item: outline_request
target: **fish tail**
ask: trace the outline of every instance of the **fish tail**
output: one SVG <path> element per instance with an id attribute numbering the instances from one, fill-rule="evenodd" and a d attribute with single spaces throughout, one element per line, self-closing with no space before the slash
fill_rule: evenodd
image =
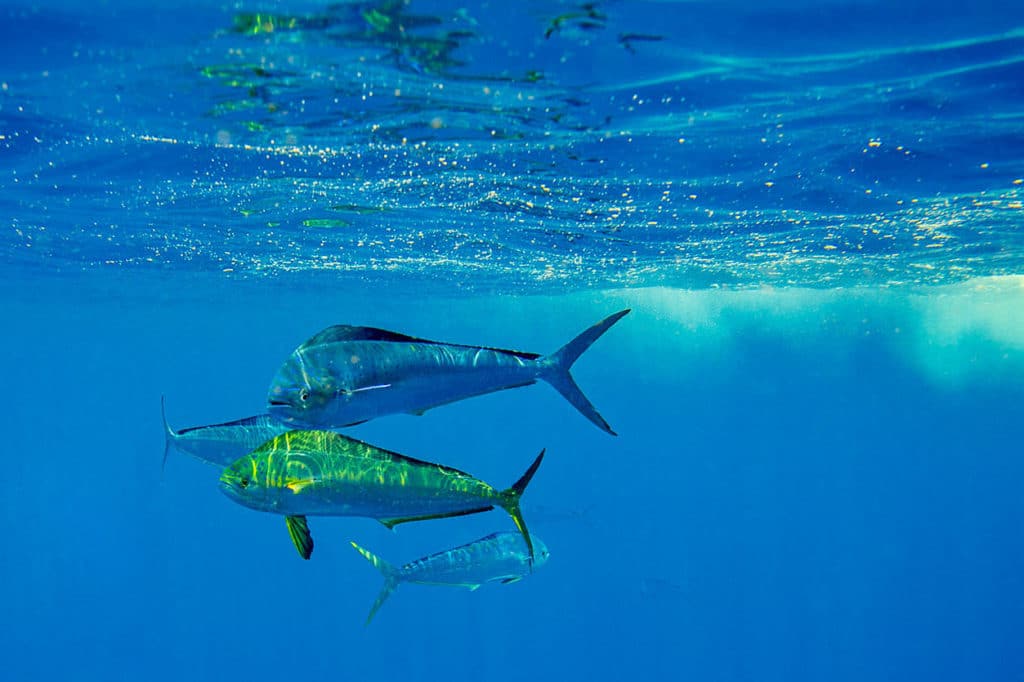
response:
<path id="1" fill-rule="evenodd" d="M 541 376 L 580 412 L 593 423 L 607 433 L 617 435 L 578 387 L 570 373 L 571 367 L 588 348 L 620 319 L 630 312 L 629 308 L 614 314 L 582 332 L 556 352 L 541 359 L 540 363 L 548 370 Z"/>
<path id="2" fill-rule="evenodd" d="M 401 575 L 399 569 L 354 542 L 351 542 L 352 547 L 378 569 L 383 575 L 385 582 L 367 617 L 365 624 L 367 627 L 383 604 L 399 584 Z"/>
<path id="3" fill-rule="evenodd" d="M 513 486 L 502 492 L 502 505 L 511 516 L 517 528 L 522 535 L 527 546 L 531 568 L 533 563 L 534 551 L 532 540 L 522 515 L 520 507 L 520 500 L 527 487 L 540 465 L 545 454 L 543 449 L 528 469 Z"/>
<path id="4" fill-rule="evenodd" d="M 163 475 L 170 450 L 177 435 L 167 422 L 165 410 L 165 396 L 161 395 L 161 415 L 165 433 L 165 447 L 161 467 L 161 475 Z"/>

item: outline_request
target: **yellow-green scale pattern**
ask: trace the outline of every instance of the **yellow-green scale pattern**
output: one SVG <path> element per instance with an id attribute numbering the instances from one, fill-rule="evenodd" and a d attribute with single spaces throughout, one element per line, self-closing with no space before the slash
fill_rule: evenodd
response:
<path id="1" fill-rule="evenodd" d="M 288 490 L 295 496 L 281 509 L 290 513 L 363 515 L 377 518 L 436 513 L 466 509 L 468 504 L 477 506 L 498 503 L 501 494 L 483 481 L 453 468 L 418 460 L 331 432 L 323 431 L 290 431 L 268 442 L 252 453 L 253 479 L 271 489 Z M 300 501 L 300 497 L 309 502 L 308 509 Z"/>

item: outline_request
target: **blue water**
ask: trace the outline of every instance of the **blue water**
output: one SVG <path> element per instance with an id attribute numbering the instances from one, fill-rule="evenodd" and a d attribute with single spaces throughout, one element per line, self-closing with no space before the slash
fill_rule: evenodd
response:
<path id="1" fill-rule="evenodd" d="M 2 553 L 0 559 L 0 645 L 4 680 L 451 679 L 1024 680 L 1021 413 L 1024 379 L 1024 23 L 1016 2 L 767 2 L 193 2 L 6 3 L 0 6 L 0 304 L 4 321 Z M 261 413 L 270 377 L 296 344 L 331 323 L 365 324 L 447 341 L 551 352 L 598 319 L 624 307 L 634 308 L 573 369 L 578 383 L 620 436 L 604 435 L 546 385 L 483 396 L 414 416 L 389 416 L 346 431 L 380 446 L 458 467 L 501 487 L 513 483 L 542 447 L 549 453 L 522 503 L 529 527 L 551 548 L 551 560 L 522 582 L 467 590 L 403 585 L 366 629 L 362 624 L 383 580 L 348 544 L 353 539 L 394 563 L 408 561 L 512 526 L 501 512 L 386 528 L 367 519 L 311 519 L 317 549 L 309 563 L 297 558 L 280 518 L 242 508 L 217 491 L 217 469 L 174 453 L 162 473 L 161 395 L 177 429 Z"/>

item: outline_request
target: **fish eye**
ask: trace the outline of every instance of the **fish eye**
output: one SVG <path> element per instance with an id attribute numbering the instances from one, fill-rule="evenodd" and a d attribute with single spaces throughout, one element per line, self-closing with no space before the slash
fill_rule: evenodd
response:
<path id="1" fill-rule="evenodd" d="M 308 401 L 310 394 L 309 390 L 305 389 L 302 389 L 299 394 L 299 397 L 302 402 Z"/>
<path id="2" fill-rule="evenodd" d="M 248 477 L 242 477 L 239 481 L 239 485 L 242 489 L 246 489 L 249 485 L 250 481 Z"/>

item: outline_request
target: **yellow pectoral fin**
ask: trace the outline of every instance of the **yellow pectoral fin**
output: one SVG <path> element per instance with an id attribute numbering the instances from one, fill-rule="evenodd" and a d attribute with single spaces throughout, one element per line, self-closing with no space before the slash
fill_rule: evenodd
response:
<path id="1" fill-rule="evenodd" d="M 313 550 L 313 542 L 305 516 L 287 516 L 285 518 L 289 534 L 297 550 L 302 558 L 308 560 Z"/>
<path id="2" fill-rule="evenodd" d="M 296 494 L 300 493 L 305 488 L 316 483 L 315 479 L 308 478 L 306 479 L 300 479 L 289 482 L 286 487 Z"/>

